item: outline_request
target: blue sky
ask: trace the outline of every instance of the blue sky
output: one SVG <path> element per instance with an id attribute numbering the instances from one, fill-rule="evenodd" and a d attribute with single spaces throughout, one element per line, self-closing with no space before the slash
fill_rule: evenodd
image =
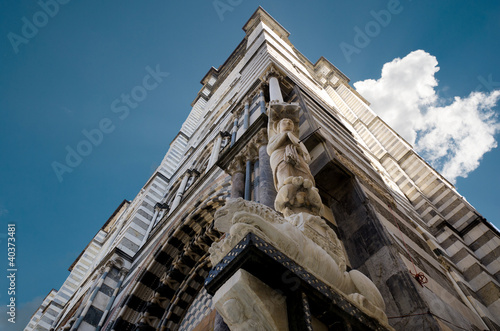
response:
<path id="1" fill-rule="evenodd" d="M 313 62 L 323 55 L 369 94 L 371 103 L 392 120 L 416 121 L 401 127 L 417 137 L 415 142 L 439 169 L 453 157 L 445 153 L 471 153 L 470 147 L 459 145 L 465 136 L 472 136 L 476 153 L 465 161 L 477 159 L 480 166 L 470 165 L 456 180 L 457 190 L 484 216 L 499 227 L 498 208 L 500 150 L 493 147 L 500 138 L 498 120 L 494 117 L 499 111 L 495 89 L 500 89 L 500 2 L 436 1 L 432 2 L 410 1 L 252 1 L 248 0 L 192 1 L 74 1 L 46 7 L 53 15 L 40 14 L 42 6 L 35 1 L 6 1 L 0 4 L 1 51 L 0 72 L 0 238 L 6 267 L 7 256 L 5 235 L 8 223 L 16 223 L 17 303 L 31 314 L 51 288 L 59 288 L 68 275 L 67 269 L 123 199 L 132 199 L 159 164 L 190 110 L 190 106 L 201 86 L 199 82 L 211 66 L 220 66 L 243 38 L 242 27 L 260 4 L 291 33 L 290 41 Z M 391 90 L 397 77 L 390 68 L 408 70 L 415 78 L 414 99 L 407 99 L 395 94 L 393 99 L 402 103 L 385 107 L 375 90 L 387 87 Z M 53 163 L 65 164 L 68 148 L 74 150 L 79 147 L 87 153 L 73 169 L 57 178 Z M 113 111 L 112 105 L 124 105 L 122 96 L 130 93 L 145 93 L 127 115 Z M 462 120 L 472 125 L 458 125 L 451 133 L 437 130 L 433 123 L 445 123 L 450 118 Z M 83 131 L 93 132 L 101 125 L 106 130 L 94 145 L 81 142 L 88 139 Z M 149 90 L 137 88 L 151 70 L 165 73 L 155 81 L 148 81 Z M 397 111 L 405 106 L 405 100 L 414 100 L 420 107 L 413 112 Z M 6 282 L 0 282 L 0 303 L 7 304 Z M 28 29 L 35 20 L 39 27 Z M 470 95 L 476 90 L 476 104 Z M 24 325 L 19 324 L 11 330 L 21 329 Z"/>

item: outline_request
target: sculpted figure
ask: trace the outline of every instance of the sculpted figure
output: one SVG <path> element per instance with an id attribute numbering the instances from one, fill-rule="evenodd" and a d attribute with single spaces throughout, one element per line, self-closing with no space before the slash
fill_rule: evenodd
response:
<path id="1" fill-rule="evenodd" d="M 269 141 L 267 150 L 271 157 L 270 161 L 273 172 L 275 185 L 278 191 L 283 187 L 285 179 L 291 176 L 296 177 L 300 176 L 310 181 L 314 186 L 314 179 L 309 171 L 308 162 L 310 162 L 310 156 L 304 144 L 300 142 L 298 137 L 294 135 L 295 124 L 293 120 L 285 117 L 276 124 L 278 131 Z"/>
<path id="2" fill-rule="evenodd" d="M 215 217 L 215 228 L 227 235 L 219 242 L 214 242 L 209 250 L 211 262 L 214 266 L 221 262 L 240 241 L 249 233 L 253 233 L 263 240 L 273 245 L 305 269 L 334 290 L 344 294 L 346 298 L 369 315 L 377 319 L 389 329 L 386 316 L 384 312 L 385 304 L 382 296 L 372 281 L 358 270 L 346 271 L 346 258 L 340 241 L 334 231 L 321 216 L 322 201 L 308 165 L 311 160 L 311 156 L 299 137 L 299 116 L 300 106 L 296 103 L 285 103 L 281 94 L 278 78 L 271 73 L 269 80 L 268 137 L 267 152 L 270 156 L 270 164 L 277 193 L 275 207 L 284 217 L 267 206 L 240 198 L 227 200 L 225 206 L 217 210 Z M 286 316 L 280 320 L 271 308 L 277 305 L 256 304 L 257 301 L 262 303 L 269 302 L 268 291 L 248 286 L 252 282 L 245 282 L 233 276 L 214 296 L 215 307 L 233 330 L 289 329 L 285 327 L 268 327 L 270 321 L 287 320 Z M 259 318 L 248 318 L 255 315 Z"/>
<path id="3" fill-rule="evenodd" d="M 308 164 L 311 159 L 309 154 L 306 148 L 299 138 L 298 114 L 300 107 L 295 104 L 284 104 L 276 103 L 271 105 L 271 114 L 268 126 L 269 139 L 267 151 L 270 156 L 270 163 L 273 173 L 275 187 L 278 193 L 275 203 L 276 210 L 281 212 L 286 216 L 302 212 L 319 215 L 322 204 L 318 192 L 315 186 L 314 178 L 310 172 Z"/>

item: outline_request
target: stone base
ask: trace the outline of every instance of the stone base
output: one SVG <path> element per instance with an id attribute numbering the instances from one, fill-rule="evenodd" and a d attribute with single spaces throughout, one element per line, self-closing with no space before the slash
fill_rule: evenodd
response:
<path id="1" fill-rule="evenodd" d="M 216 266 L 207 280 L 207 284 L 211 282 L 210 279 L 231 264 L 233 269 L 231 275 L 246 263 L 250 263 L 254 267 L 263 262 L 258 260 L 250 262 L 238 260 L 242 255 L 238 252 L 245 247 L 242 243 L 248 234 L 254 234 L 268 246 L 275 248 L 279 255 L 289 260 L 289 264 L 297 265 L 316 281 L 331 289 L 329 293 L 338 292 L 346 300 L 369 316 L 376 319 L 385 329 L 389 329 L 386 316 L 384 312 L 385 304 L 380 293 L 371 280 L 359 271 L 353 270 L 348 273 L 345 269 L 345 259 L 338 240 L 335 234 L 320 217 L 303 213 L 295 215 L 286 219 L 271 209 L 259 204 L 239 199 L 229 199 L 224 207 L 218 210 L 215 216 L 215 226 L 218 230 L 226 233 L 225 239 L 213 244 L 209 251 L 212 265 Z M 267 264 L 261 264 L 260 268 L 267 268 Z M 281 278 L 285 277 L 282 273 Z"/>
<path id="2" fill-rule="evenodd" d="M 338 291 L 324 283 L 270 244 L 261 239 L 253 233 L 249 233 L 211 270 L 205 282 L 205 288 L 210 295 L 220 295 L 219 290 L 226 284 L 233 284 L 232 276 L 242 269 L 246 271 L 270 288 L 271 297 L 267 302 L 281 303 L 282 298 L 286 303 L 287 320 L 289 328 L 283 330 L 306 330 L 314 324 L 321 323 L 329 329 L 340 328 L 358 330 L 393 330 L 388 324 L 368 313 L 365 308 L 359 307 L 365 304 L 370 305 L 364 297 L 360 295 L 345 296 Z M 232 291 L 231 293 L 238 296 L 240 292 Z M 228 293 L 226 289 L 220 293 Z M 243 306 L 240 311 L 246 311 Z"/>
<path id="3" fill-rule="evenodd" d="M 217 291 L 213 297 L 213 301 L 217 310 L 231 330 L 243 331 L 250 330 L 288 330 L 288 324 L 285 298 L 279 293 L 273 290 L 268 286 L 245 270 L 240 269 Z"/>
<path id="4" fill-rule="evenodd" d="M 310 239 L 332 257 L 339 266 L 340 270 L 345 273 L 346 269 L 346 259 L 340 241 L 335 233 L 320 216 L 317 216 L 306 213 L 298 213 L 284 218 L 290 223 L 303 233 L 306 237 Z"/>

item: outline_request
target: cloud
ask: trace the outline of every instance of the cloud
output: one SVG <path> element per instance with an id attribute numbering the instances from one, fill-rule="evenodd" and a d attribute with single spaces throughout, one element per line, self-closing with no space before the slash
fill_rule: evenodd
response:
<path id="1" fill-rule="evenodd" d="M 439 70 L 438 63 L 435 57 L 421 50 L 416 50 L 402 59 L 397 58 L 383 66 L 381 78 L 377 80 L 371 79 L 354 83 L 354 87 L 370 102 L 372 109 L 410 143 L 414 144 L 417 136 L 416 129 L 422 122 L 422 116 L 421 109 L 436 102 L 437 98 L 434 88 L 439 84 L 433 75 Z"/>
<path id="2" fill-rule="evenodd" d="M 19 305 L 16 310 L 16 316 L 15 323 L 11 323 L 7 321 L 8 316 L 7 313 L 7 306 L 5 305 L 0 306 L 0 314 L 3 318 L 0 318 L 0 330 L 22 330 L 26 327 L 30 320 L 32 316 L 36 311 L 42 303 L 44 298 L 40 297 L 35 297 L 32 301 Z"/>
<path id="3" fill-rule="evenodd" d="M 484 154 L 498 146 L 494 136 L 500 131 L 500 125 L 494 110 L 500 97 L 500 90 L 488 92 L 473 92 L 465 98 L 456 97 L 450 102 L 439 97 L 435 91 L 438 84 L 434 74 L 439 70 L 437 58 L 422 50 L 416 50 L 401 59 L 397 58 L 383 66 L 381 78 L 377 80 L 371 79 L 354 83 L 354 87 L 370 102 L 373 110 L 405 139 L 414 146 L 418 153 L 449 180 L 454 183 L 457 177 L 464 177 L 477 168 Z"/>
<path id="4" fill-rule="evenodd" d="M 489 93 L 474 92 L 464 99 L 456 97 L 451 105 L 440 107 L 431 107 L 425 116 L 422 129 L 418 134 L 422 136 L 417 142 L 417 150 L 429 161 L 440 168 L 442 175 L 454 182 L 457 177 L 465 177 L 478 167 L 483 155 L 498 146 L 494 135 L 500 131 L 500 125 L 493 109 L 500 97 L 500 90 Z"/>

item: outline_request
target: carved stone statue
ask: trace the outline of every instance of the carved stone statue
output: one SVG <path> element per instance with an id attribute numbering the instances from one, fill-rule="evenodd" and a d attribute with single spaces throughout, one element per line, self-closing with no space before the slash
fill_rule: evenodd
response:
<path id="1" fill-rule="evenodd" d="M 359 271 L 355 270 L 347 271 L 340 241 L 332 230 L 317 216 L 312 216 L 308 218 L 306 213 L 302 213 L 290 218 L 284 218 L 270 208 L 258 203 L 239 198 L 227 200 L 225 206 L 217 210 L 215 217 L 215 228 L 227 235 L 219 242 L 214 242 L 209 250 L 211 263 L 215 266 L 249 233 L 253 233 L 265 241 L 270 243 L 323 282 L 346 296 L 350 301 L 367 314 L 377 319 L 389 329 L 385 312 L 385 304 L 382 296 L 371 280 Z M 270 291 L 258 291 L 259 301 L 255 297 L 248 299 L 246 293 L 256 292 L 247 288 L 251 285 L 236 282 L 232 283 L 228 281 L 216 294 L 213 299 L 217 309 L 228 324 L 235 324 L 243 323 L 244 327 L 240 328 L 230 326 L 232 330 L 247 330 L 248 323 L 247 318 L 256 313 L 241 314 L 241 319 L 234 314 L 226 311 L 222 304 L 230 298 L 240 298 L 239 303 L 246 308 L 239 309 L 246 312 L 270 310 L 269 300 L 265 298 Z M 301 216 L 305 216 L 305 224 L 298 222 Z M 281 329 L 271 327 L 258 329 L 270 330 Z M 267 318 L 270 323 L 272 318 Z M 273 317 L 273 313 L 267 315 Z"/>
<path id="2" fill-rule="evenodd" d="M 224 207 L 217 210 L 214 222 L 217 230 L 226 234 L 221 241 L 213 243 L 209 250 L 211 263 L 215 266 L 249 233 L 253 233 L 276 248 L 334 290 L 341 293 L 352 303 L 390 329 L 384 312 L 385 304 L 382 296 L 372 281 L 358 270 L 346 271 L 346 257 L 340 241 L 335 233 L 320 216 L 323 204 L 308 164 L 312 159 L 299 137 L 299 104 L 283 102 L 277 76 L 270 76 L 269 81 L 270 92 L 267 152 L 270 156 L 270 163 L 277 195 L 275 202 L 275 211 L 262 204 L 241 199 L 228 199 Z M 216 293 L 213 298 L 217 310 L 232 330 L 286 330 L 287 317 L 278 313 L 287 310 L 273 301 L 270 295 L 271 289 L 266 287 L 257 279 L 240 270 L 231 277 Z"/>
<path id="3" fill-rule="evenodd" d="M 277 102 L 270 103 L 270 118 L 268 124 L 269 143 L 268 141 L 267 151 L 270 156 L 270 163 L 273 173 L 275 187 L 277 192 L 277 196 L 275 202 L 275 209 L 287 216 L 302 212 L 306 212 L 315 215 L 319 215 L 321 210 L 322 205 L 320 197 L 308 165 L 311 159 L 309 153 L 304 145 L 299 139 L 299 113 L 300 107 L 296 104 L 289 104 Z"/>

